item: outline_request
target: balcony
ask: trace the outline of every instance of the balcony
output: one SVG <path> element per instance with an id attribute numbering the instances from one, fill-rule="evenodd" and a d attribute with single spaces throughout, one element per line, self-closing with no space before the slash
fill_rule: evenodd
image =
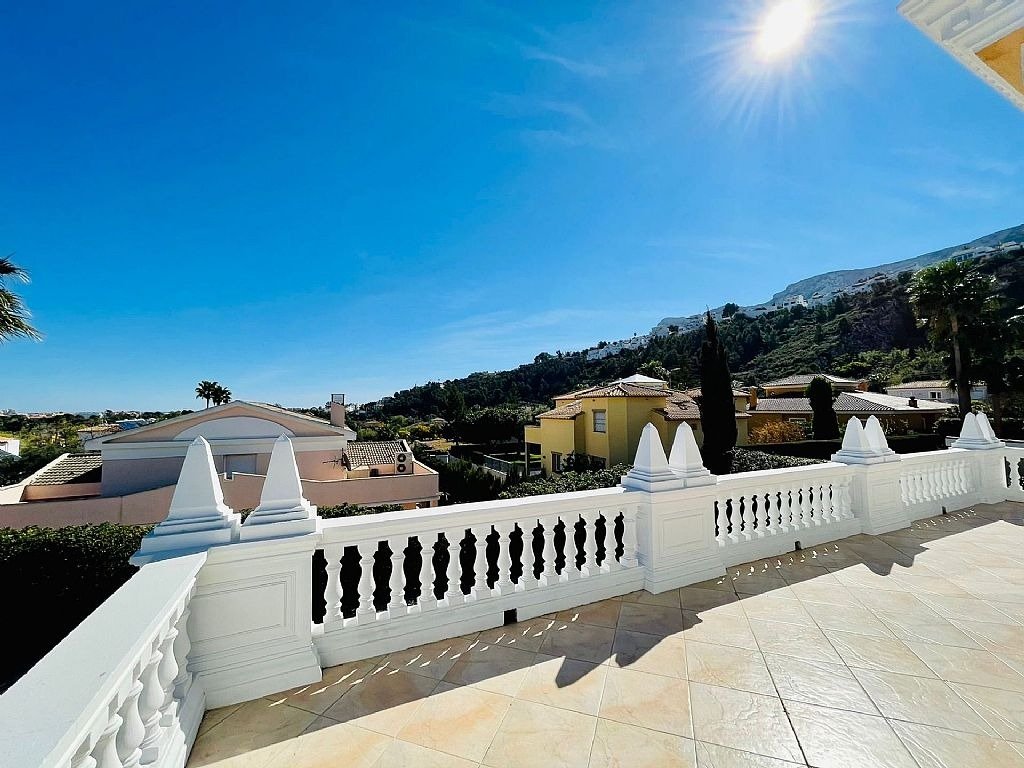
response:
<path id="1" fill-rule="evenodd" d="M 668 458 L 652 426 L 645 431 L 633 470 L 613 489 L 322 521 L 304 499 L 287 438 L 277 444 L 260 506 L 242 524 L 224 502 L 208 449 L 200 438 L 189 451 L 168 518 L 142 543 L 139 572 L 0 699 L 5 766 L 130 766 L 471 765 L 504 766 L 691 765 L 942 766 L 1024 764 L 1024 482 L 1024 450 L 999 443 L 984 420 L 971 417 L 954 449 L 896 457 L 876 424 L 851 420 L 842 449 L 829 464 L 715 478 L 702 467 L 691 436 L 683 428 Z"/>
<path id="2" fill-rule="evenodd" d="M 207 713 L 189 763 L 193 768 L 240 766 L 275 768 L 324 765 L 393 766 L 707 766 L 758 765 L 947 766 L 1024 764 L 1024 701 L 1024 503 L 1000 503 L 930 518 L 881 536 L 856 535 L 828 545 L 734 566 L 724 576 L 655 595 L 640 591 L 507 626 L 324 669 L 323 681 Z"/>

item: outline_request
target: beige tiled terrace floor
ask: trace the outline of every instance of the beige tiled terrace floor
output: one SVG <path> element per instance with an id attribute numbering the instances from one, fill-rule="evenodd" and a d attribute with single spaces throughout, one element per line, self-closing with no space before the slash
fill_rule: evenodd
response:
<path id="1" fill-rule="evenodd" d="M 823 547 L 732 568 L 727 577 L 658 595 L 642 592 L 512 626 L 326 670 L 323 683 L 207 713 L 189 764 L 194 767 L 297 768 L 304 766 L 526 767 L 673 766 L 784 768 L 793 764 L 838 768 L 948 768 L 1024 766 L 1024 504 L 989 505 L 914 524 L 913 528 L 880 537 L 855 536 Z"/>

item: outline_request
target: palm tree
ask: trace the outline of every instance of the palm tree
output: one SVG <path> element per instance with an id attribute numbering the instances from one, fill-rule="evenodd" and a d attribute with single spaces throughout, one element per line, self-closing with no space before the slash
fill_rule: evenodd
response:
<path id="1" fill-rule="evenodd" d="M 214 405 L 223 405 L 231 402 L 232 394 L 230 390 L 218 384 L 212 398 Z"/>
<path id="2" fill-rule="evenodd" d="M 971 377 L 964 349 L 964 334 L 972 329 L 988 313 L 996 300 L 994 279 L 978 270 L 975 262 L 950 259 L 919 271 L 910 284 L 909 293 L 915 312 L 921 321 L 928 326 L 934 341 L 950 343 L 952 347 L 955 383 L 961 419 L 971 410 Z"/>
<path id="3" fill-rule="evenodd" d="M 207 408 L 210 407 L 211 401 L 215 401 L 219 393 L 219 390 L 223 389 L 219 383 L 214 381 L 203 380 L 199 382 L 195 390 L 197 399 L 205 399 Z"/>
<path id="4" fill-rule="evenodd" d="M 9 257 L 0 257 L 0 342 L 12 339 L 16 337 L 23 337 L 39 341 L 43 335 L 29 323 L 30 314 L 19 296 L 5 286 L 5 279 L 9 278 L 25 283 L 29 282 L 28 272 L 13 263 Z"/>

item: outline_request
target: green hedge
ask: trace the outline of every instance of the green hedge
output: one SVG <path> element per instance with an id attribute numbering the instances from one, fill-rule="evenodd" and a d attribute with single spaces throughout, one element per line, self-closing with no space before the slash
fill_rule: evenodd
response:
<path id="1" fill-rule="evenodd" d="M 793 456 L 812 459 L 829 460 L 832 454 L 838 451 L 842 444 L 842 440 L 803 440 L 783 443 L 760 443 L 751 446 L 758 451 L 785 456 Z M 946 446 L 942 434 L 931 434 L 921 433 L 906 435 L 891 435 L 886 437 L 891 449 L 900 454 L 939 450 Z"/>
<path id="2" fill-rule="evenodd" d="M 0 662 L 0 692 L 9 687 L 137 571 L 127 560 L 138 549 L 141 538 L 150 530 L 150 526 L 128 526 L 103 524 L 56 528 L 0 529 L 0 580 L 9 585 L 8 604 L 18 627 L 9 633 Z"/>

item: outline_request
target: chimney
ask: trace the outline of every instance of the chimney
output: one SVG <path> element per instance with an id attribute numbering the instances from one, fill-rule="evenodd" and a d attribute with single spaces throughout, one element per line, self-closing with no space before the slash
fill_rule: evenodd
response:
<path id="1" fill-rule="evenodd" d="M 330 402 L 330 424 L 342 427 L 346 426 L 345 418 L 346 414 L 345 401 L 345 394 L 332 394 Z"/>
<path id="2" fill-rule="evenodd" d="M 911 396 L 908 400 L 908 406 L 912 408 L 918 408 L 918 401 L 915 396 Z"/>
<path id="3" fill-rule="evenodd" d="M 758 402 L 757 387 L 749 387 L 749 393 L 748 410 L 756 410 Z"/>

